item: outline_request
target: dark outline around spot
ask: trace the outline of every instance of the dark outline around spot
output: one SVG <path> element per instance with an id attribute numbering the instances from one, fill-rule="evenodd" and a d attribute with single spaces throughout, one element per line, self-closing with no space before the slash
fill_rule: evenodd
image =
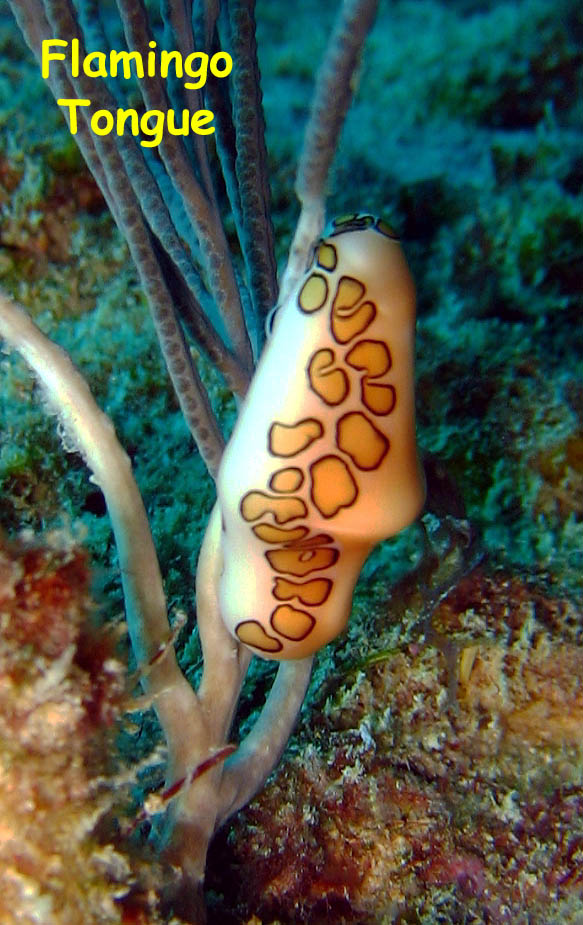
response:
<path id="1" fill-rule="evenodd" d="M 282 651 L 284 647 L 280 640 L 269 636 L 260 622 L 256 620 L 247 620 L 239 622 L 235 628 L 235 634 L 238 640 L 242 645 L 272 654 Z M 279 648 L 275 649 L 269 649 L 253 643 L 245 642 L 241 639 L 238 633 L 239 627 L 250 624 L 254 624 L 260 627 L 268 638 L 271 639 L 278 644 Z"/>
<path id="2" fill-rule="evenodd" d="M 375 471 L 380 468 L 383 461 L 386 457 L 390 449 L 390 441 L 383 433 L 376 428 L 373 422 L 368 419 L 368 417 L 361 412 L 355 412 L 351 411 L 341 416 L 336 423 L 336 429 L 335 440 L 338 450 L 350 458 L 355 466 L 362 471 Z M 386 448 L 377 465 L 368 467 L 363 466 L 358 464 L 350 453 L 341 447 L 339 441 L 339 426 L 341 422 L 350 416 L 355 416 L 355 415 L 363 417 L 367 421 L 376 433 L 378 433 L 386 444 Z"/>
<path id="3" fill-rule="evenodd" d="M 312 622 L 305 634 L 299 637 L 292 637 L 287 635 L 273 625 L 273 619 L 277 610 L 281 607 L 286 606 L 290 606 L 292 605 L 278 604 L 271 613 L 269 620 L 270 625 L 273 631 L 283 638 L 293 642 L 300 642 L 306 639 L 313 631 L 316 625 L 316 619 L 310 614 L 305 611 L 298 611 L 304 614 Z"/>
<path id="4" fill-rule="evenodd" d="M 330 520 L 338 514 L 340 510 L 349 509 L 355 505 L 359 495 L 359 487 L 353 475 L 345 461 L 340 457 L 333 454 L 329 453 L 313 461 L 309 466 L 311 483 L 310 488 L 310 497 L 316 509 L 324 519 Z M 316 502 L 313 493 L 314 482 L 312 470 L 316 464 L 327 459 L 339 460 L 346 468 L 355 488 L 356 493 L 353 500 L 350 504 L 341 506 L 332 514 L 325 514 Z"/>

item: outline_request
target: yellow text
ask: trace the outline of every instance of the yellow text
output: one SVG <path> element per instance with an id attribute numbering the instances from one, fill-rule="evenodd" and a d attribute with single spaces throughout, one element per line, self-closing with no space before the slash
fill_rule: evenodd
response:
<path id="1" fill-rule="evenodd" d="M 212 111 L 203 109 L 192 112 L 185 108 L 178 119 L 174 110 L 148 110 L 139 115 L 135 109 L 119 109 L 113 112 L 105 109 L 99 109 L 90 114 L 89 127 L 97 136 L 106 136 L 115 131 L 118 136 L 123 135 L 127 128 L 133 136 L 141 135 L 140 144 L 145 147 L 156 147 L 161 143 L 165 129 L 171 135 L 187 135 L 191 132 L 200 135 L 207 135 L 216 132 L 213 123 L 214 115 Z M 63 98 L 56 100 L 59 106 L 66 107 L 70 133 L 75 136 L 78 131 L 78 108 L 91 107 L 91 99 L 70 99 Z"/>

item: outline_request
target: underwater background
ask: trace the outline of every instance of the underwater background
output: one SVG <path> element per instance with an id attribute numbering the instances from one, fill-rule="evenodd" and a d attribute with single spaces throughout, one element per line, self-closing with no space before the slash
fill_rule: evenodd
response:
<path id="1" fill-rule="evenodd" d="M 358 211 L 381 213 L 398 230 L 418 288 L 417 424 L 430 490 L 424 521 L 376 550 L 365 566 L 348 632 L 320 653 L 297 731 L 267 788 L 218 835 L 208 863 L 210 921 L 240 923 L 577 923 L 583 922 L 583 667 L 581 594 L 583 585 L 583 9 L 577 1 L 484 2 L 383 2 L 366 48 L 330 185 L 328 216 Z M 214 497 L 212 484 L 188 436 L 167 378 L 129 254 L 9 13 L 0 0 L 0 282 L 74 358 L 129 454 L 151 519 L 171 611 L 187 613 L 178 648 L 184 672 L 195 681 L 200 669 L 192 578 L 201 537 Z M 0 835 L 5 897 L 25 875 L 47 899 L 43 922 L 67 923 L 68 894 L 45 864 L 47 855 L 77 845 L 75 868 L 63 864 L 75 902 L 90 896 L 103 921 L 163 921 L 159 908 L 130 919 L 123 886 L 129 852 L 116 828 L 113 796 L 96 831 L 96 791 L 85 781 L 80 805 L 58 791 L 68 752 L 91 775 L 108 773 L 94 751 L 98 725 L 74 721 L 55 761 L 14 739 L 9 710 L 19 691 L 3 651 L 0 663 L 2 775 L 0 813 L 24 839 L 18 851 Z M 0 537 L 42 533 L 56 556 L 59 582 L 82 596 L 74 619 L 121 620 L 123 604 L 107 514 L 79 456 L 62 451 L 55 424 L 22 364 L 2 353 L 0 408 Z M 256 5 L 278 259 L 283 265 L 299 211 L 292 186 L 315 75 L 338 4 L 329 0 L 263 0 Z M 151 712 L 123 724 L 112 746 L 126 763 L 143 761 L 129 797 L 136 805 L 162 775 L 160 761 L 146 762 L 158 735 Z M 247 685 L 239 725 L 243 731 L 263 699 L 274 669 L 258 664 Z M 228 427 L 234 418 L 233 400 L 211 369 L 202 368 L 215 407 Z M 0 921 L 38 921 L 6 899 Z M 14 593 L 7 566 L 0 568 L 0 603 Z M 108 697 L 121 712 L 123 683 L 116 677 Z M 90 564 L 70 551 L 72 542 L 88 549 Z"/>

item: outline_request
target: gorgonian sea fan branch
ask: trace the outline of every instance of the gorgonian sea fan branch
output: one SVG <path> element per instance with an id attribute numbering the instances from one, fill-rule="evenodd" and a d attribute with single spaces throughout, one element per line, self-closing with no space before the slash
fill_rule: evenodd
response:
<path id="1" fill-rule="evenodd" d="M 351 227 L 336 227 L 331 240 L 318 241 L 314 258 L 322 263 L 303 278 L 310 250 L 323 229 L 326 180 L 350 97 L 353 72 L 376 9 L 377 0 L 344 0 L 319 76 L 297 182 L 301 213 L 268 357 L 286 355 L 287 346 L 276 331 L 285 314 L 309 331 L 309 350 L 285 385 L 290 395 L 301 379 L 300 397 L 332 407 L 347 381 L 364 408 L 345 414 L 325 436 L 327 450 L 302 470 L 303 490 L 327 522 L 316 530 L 292 524 L 294 537 L 286 547 L 287 514 L 262 523 L 254 514 L 257 499 L 289 494 L 290 472 L 262 472 L 270 484 L 263 493 L 248 485 L 242 498 L 235 480 L 224 479 L 202 546 L 197 571 L 197 617 L 205 667 L 196 693 L 180 672 L 172 643 L 159 568 L 145 512 L 126 457 L 109 422 L 92 400 L 86 385 L 64 353 L 44 337 L 21 310 L 5 297 L 0 297 L 0 334 L 27 359 L 49 394 L 66 431 L 83 454 L 106 498 L 118 549 L 132 645 L 139 663 L 148 666 L 143 678 L 168 743 L 167 814 L 159 833 L 169 855 L 181 868 L 191 895 L 201 890 L 208 842 L 218 827 L 261 786 L 284 749 L 308 686 L 314 650 L 333 635 L 329 627 L 313 637 L 308 648 L 294 647 L 305 629 L 307 609 L 297 605 L 303 594 L 316 611 L 330 580 L 325 575 L 301 585 L 302 574 L 282 575 L 281 552 L 301 570 L 338 552 L 326 528 L 339 509 L 358 520 L 350 489 L 356 487 L 365 500 L 390 443 L 379 420 L 386 417 L 390 427 L 409 413 L 406 441 L 390 435 L 394 460 L 402 453 L 411 463 L 413 489 L 408 494 L 407 514 L 413 517 L 424 493 L 415 455 L 411 408 L 412 312 L 408 313 L 403 336 L 387 346 L 382 330 L 371 326 L 384 301 L 362 263 L 348 270 L 341 236 L 373 234 L 393 256 L 401 254 L 391 231 L 379 220 L 355 213 Z M 207 96 L 217 108 L 218 153 L 243 258 L 238 265 L 229 250 L 221 218 L 223 187 L 213 185 L 207 149 L 201 139 L 162 138 L 159 157 L 143 152 L 135 138 L 92 134 L 85 110 L 80 110 L 77 140 L 128 243 L 152 312 L 162 351 L 185 418 L 212 477 L 217 476 L 224 445 L 222 433 L 196 367 L 187 337 L 191 335 L 239 397 L 247 391 L 252 369 L 251 342 L 257 348 L 259 324 L 276 290 L 261 98 L 254 34 L 254 0 L 207 0 L 194 15 L 191 0 L 161 0 L 165 34 L 183 51 L 197 48 L 197 32 L 207 48 L 226 39 L 236 60 L 232 87 Z M 107 45 L 107 31 L 86 21 L 97 8 L 91 0 L 80 23 L 71 0 L 8 0 L 37 59 L 43 38 L 78 39 L 84 49 L 89 35 Z M 261 585 L 280 594 L 277 606 L 264 594 L 250 620 L 241 620 L 232 590 L 242 569 L 234 567 L 232 520 L 244 514 L 242 529 L 264 544 L 278 575 Z M 282 657 L 272 690 L 250 733 L 224 762 L 205 764 L 210 755 L 222 755 L 252 652 Z M 107 112 L 119 103 L 120 91 L 59 68 L 50 78 L 56 97 L 92 96 Z M 130 50 L 149 40 L 153 27 L 144 3 L 115 0 Z M 183 91 L 146 78 L 141 85 L 144 103 L 166 112 Z M 302 453 L 286 441 L 296 422 L 278 417 L 270 422 L 280 430 L 269 448 L 272 458 Z M 340 494 L 324 490 L 323 469 L 344 474 Z M 266 651 L 257 617 L 280 634 Z M 347 617 L 350 603 L 346 594 L 333 628 L 336 632 Z M 256 419 L 253 386 L 241 420 Z M 237 459 L 236 435 L 226 456 L 225 470 Z M 334 345 L 319 343 L 331 318 Z M 255 459 L 258 438 L 252 436 L 246 459 Z M 399 306 L 414 306 L 409 288 Z M 397 282 L 406 288 L 407 273 L 400 272 Z M 204 94 L 196 92 L 189 100 L 198 105 Z M 338 267 L 331 264 L 333 250 L 340 259 Z"/>

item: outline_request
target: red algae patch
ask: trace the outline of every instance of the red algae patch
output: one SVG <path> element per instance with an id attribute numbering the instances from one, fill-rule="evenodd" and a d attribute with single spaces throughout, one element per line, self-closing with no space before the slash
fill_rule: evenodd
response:
<path id="1" fill-rule="evenodd" d="M 583 653 L 578 644 L 581 614 L 571 601 L 553 598 L 521 578 L 504 573 L 486 574 L 478 568 L 463 579 L 433 613 L 433 637 L 448 641 L 448 664 L 456 666 L 452 685 L 444 653 L 421 640 L 391 652 L 342 681 L 310 721 L 314 740 L 283 764 L 270 786 L 235 820 L 228 837 L 220 837 L 211 855 L 209 886 L 221 893 L 235 923 L 255 914 L 262 923 L 322 922 L 397 923 L 466 922 L 519 923 L 523 925 L 575 922 L 583 890 L 579 859 L 583 840 Z"/>
<path id="2" fill-rule="evenodd" d="M 130 773 L 115 759 L 114 734 L 127 699 L 125 666 L 116 658 L 114 634 L 90 626 L 95 608 L 89 594 L 90 572 L 86 553 L 61 533 L 48 536 L 45 544 L 8 540 L 0 533 L 0 921 L 5 925 L 80 925 L 121 925 L 127 923 L 154 925 L 168 920 L 159 916 L 153 877 L 160 872 L 154 863 L 151 875 L 141 859 L 122 842 L 116 817 Z"/>

